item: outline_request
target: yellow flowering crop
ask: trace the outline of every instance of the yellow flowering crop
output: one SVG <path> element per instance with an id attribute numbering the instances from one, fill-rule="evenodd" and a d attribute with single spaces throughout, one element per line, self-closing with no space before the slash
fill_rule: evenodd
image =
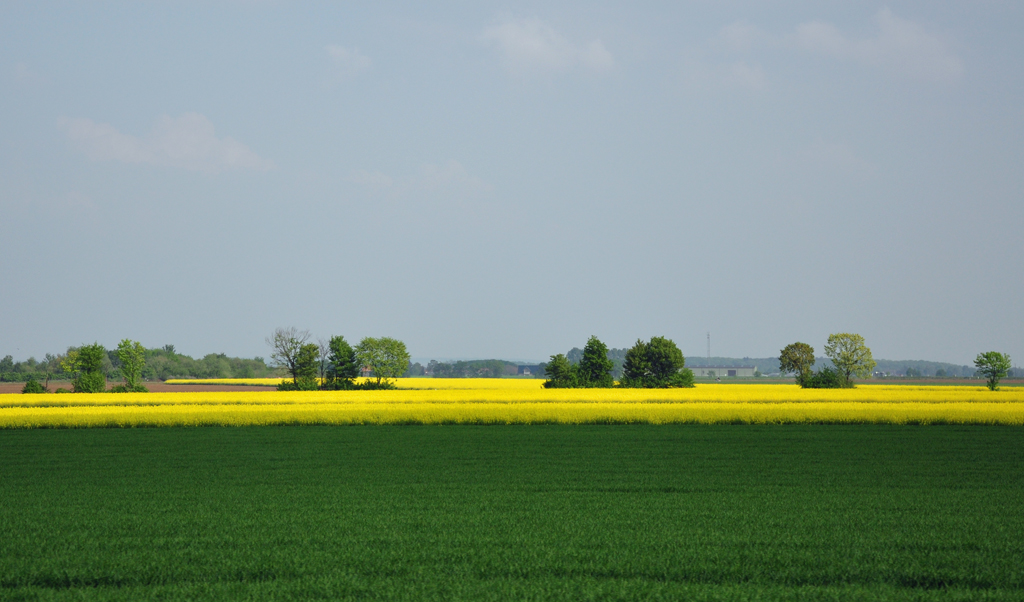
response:
<path id="1" fill-rule="evenodd" d="M 285 424 L 482 424 L 742 423 L 767 424 L 793 423 L 990 424 L 1024 425 L 1024 389 L 1010 388 L 994 392 L 978 387 L 860 385 L 857 389 L 801 389 L 794 385 L 741 385 L 703 384 L 691 389 L 646 390 L 630 389 L 542 389 L 539 380 L 487 379 L 402 379 L 402 385 L 418 387 L 383 391 L 338 391 L 282 392 L 277 391 L 0 395 L 0 428 L 48 428 L 224 425 L 229 426 Z M 462 388 L 427 389 L 424 384 L 461 384 Z"/>

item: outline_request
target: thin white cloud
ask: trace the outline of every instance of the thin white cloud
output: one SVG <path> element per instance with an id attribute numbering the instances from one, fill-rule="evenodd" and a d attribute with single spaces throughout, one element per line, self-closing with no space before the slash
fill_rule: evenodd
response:
<path id="1" fill-rule="evenodd" d="M 958 57 L 946 40 L 917 23 L 894 14 L 886 7 L 875 15 L 877 33 L 872 37 L 858 38 L 845 34 L 833 24 L 822 21 L 812 21 L 799 24 L 792 33 L 775 36 L 753 25 L 743 22 L 734 23 L 720 30 L 719 41 L 732 52 L 746 52 L 758 46 L 791 48 L 883 69 L 893 73 L 930 81 L 947 82 L 959 80 L 965 69 L 963 60 Z"/>
<path id="2" fill-rule="evenodd" d="M 325 47 L 328 56 L 331 63 L 332 75 L 335 80 L 344 80 L 370 68 L 372 64 L 371 59 L 363 54 L 358 49 L 352 48 L 347 48 L 337 45 L 332 44 Z"/>
<path id="3" fill-rule="evenodd" d="M 216 137 L 212 122 L 199 113 L 186 113 L 176 118 L 161 116 L 148 137 L 143 138 L 121 133 L 114 126 L 84 118 L 64 119 L 62 126 L 74 146 L 93 160 L 175 167 L 211 173 L 234 169 L 268 170 L 274 167 L 272 162 L 260 157 L 245 145 L 229 137 Z"/>
<path id="4" fill-rule="evenodd" d="M 594 40 L 584 45 L 573 44 L 544 21 L 537 19 L 507 19 L 502 23 L 485 29 L 480 36 L 480 40 L 500 51 L 507 69 L 521 75 L 536 72 L 563 72 L 578 67 L 594 72 L 604 72 L 613 68 L 615 64 L 613 57 L 600 40 Z"/>

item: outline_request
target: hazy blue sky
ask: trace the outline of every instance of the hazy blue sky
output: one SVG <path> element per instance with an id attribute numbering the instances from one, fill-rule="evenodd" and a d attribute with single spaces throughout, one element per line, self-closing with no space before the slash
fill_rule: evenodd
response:
<path id="1" fill-rule="evenodd" d="M 878 358 L 970 362 L 979 351 L 1000 350 L 1024 360 L 1024 2 L 916 2 L 532 2 L 372 3 L 206 2 L 86 3 L 4 2 L 0 14 L 0 352 L 22 359 L 94 340 L 110 346 L 127 337 L 154 348 L 170 342 L 186 354 L 269 355 L 263 338 L 279 325 L 307 328 L 320 335 L 391 336 L 404 340 L 413 356 L 540 359 L 582 344 L 593 333 L 615 348 L 658 334 L 673 338 L 686 354 L 704 355 L 707 330 L 716 356 L 768 356 L 797 339 L 821 349 L 829 332 L 860 332 Z"/>

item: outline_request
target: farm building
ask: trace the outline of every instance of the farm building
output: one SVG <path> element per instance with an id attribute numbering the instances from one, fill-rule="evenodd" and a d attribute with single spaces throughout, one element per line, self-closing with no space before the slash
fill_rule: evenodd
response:
<path id="1" fill-rule="evenodd" d="M 696 377 L 755 377 L 756 366 L 702 366 L 700 367 L 686 366 L 691 369 Z"/>

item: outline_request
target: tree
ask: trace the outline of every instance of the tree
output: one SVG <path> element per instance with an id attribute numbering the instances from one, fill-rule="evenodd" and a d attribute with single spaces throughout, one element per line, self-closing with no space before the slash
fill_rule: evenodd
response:
<path id="1" fill-rule="evenodd" d="M 638 338 L 634 346 L 627 350 L 623 363 L 623 373 L 620 381 L 620 385 L 626 387 L 642 387 L 644 380 L 650 372 L 651 368 L 647 353 L 647 344 Z"/>
<path id="2" fill-rule="evenodd" d="M 548 379 L 542 384 L 546 388 L 575 388 L 579 386 L 579 380 L 577 366 L 570 363 L 567 357 L 563 354 L 557 354 L 550 357 L 549 362 L 545 365 L 544 372 Z"/>
<path id="3" fill-rule="evenodd" d="M 142 373 L 145 363 L 145 348 L 138 342 L 125 339 L 119 343 L 116 353 L 121 365 L 121 370 L 124 381 L 123 385 L 115 388 L 118 392 L 149 392 L 141 383 Z"/>
<path id="4" fill-rule="evenodd" d="M 626 354 L 623 365 L 623 376 L 619 385 L 626 387 L 660 388 L 675 387 L 692 387 L 694 378 L 691 370 L 685 368 L 685 359 L 681 351 L 673 341 L 664 337 L 652 337 L 649 342 L 638 341 Z"/>
<path id="5" fill-rule="evenodd" d="M 811 367 L 815 363 L 814 350 L 810 345 L 801 342 L 797 342 L 788 345 L 780 351 L 779 361 L 780 365 L 780 370 L 783 374 L 790 373 L 796 373 L 798 383 L 807 378 L 811 371 Z"/>
<path id="6" fill-rule="evenodd" d="M 333 336 L 328 343 L 327 368 L 323 385 L 323 389 L 349 389 L 354 388 L 355 380 L 359 375 L 359 366 L 355 352 L 342 336 Z"/>
<path id="7" fill-rule="evenodd" d="M 390 380 L 401 376 L 408 368 L 410 357 L 403 342 L 389 337 L 373 338 L 367 337 L 362 339 L 355 349 L 357 360 L 361 366 L 371 371 L 376 379 L 376 388 L 390 388 L 392 384 Z"/>
<path id="8" fill-rule="evenodd" d="M 979 353 L 974 362 L 978 372 L 987 378 L 987 385 L 990 390 L 994 391 L 998 389 L 1000 379 L 1006 376 L 1011 367 L 1011 360 L 1009 356 L 995 351 Z"/>
<path id="9" fill-rule="evenodd" d="M 308 330 L 299 331 L 294 327 L 287 328 L 277 328 L 271 336 L 266 338 L 266 342 L 272 349 L 270 358 L 279 365 L 284 366 L 292 377 L 293 383 L 297 384 L 298 376 L 296 370 L 299 351 L 311 336 Z"/>
<path id="10" fill-rule="evenodd" d="M 317 378 L 320 350 L 318 345 L 314 343 L 308 343 L 302 345 L 296 355 L 295 364 L 295 385 L 298 390 L 316 390 L 320 387 Z"/>
<path id="11" fill-rule="evenodd" d="M 852 386 L 852 377 L 857 376 L 864 378 L 870 375 L 877 364 L 873 359 L 870 349 L 866 347 L 864 339 L 861 335 L 848 333 L 837 333 L 829 336 L 824 349 L 826 356 L 831 359 L 837 371 L 843 376 L 847 386 Z"/>
<path id="12" fill-rule="evenodd" d="M 98 342 L 91 345 L 82 346 L 75 351 L 74 355 L 68 354 L 71 359 L 67 364 L 71 372 L 75 373 L 75 377 L 72 382 L 73 390 L 80 393 L 92 393 L 103 392 L 106 387 L 106 376 L 103 371 L 103 360 L 106 355 L 105 349 Z"/>
<path id="13" fill-rule="evenodd" d="M 577 367 L 580 385 L 585 387 L 610 388 L 614 386 L 614 380 L 611 374 L 613 363 L 608 357 L 608 347 L 595 336 L 591 336 L 583 350 L 582 357 Z"/>

